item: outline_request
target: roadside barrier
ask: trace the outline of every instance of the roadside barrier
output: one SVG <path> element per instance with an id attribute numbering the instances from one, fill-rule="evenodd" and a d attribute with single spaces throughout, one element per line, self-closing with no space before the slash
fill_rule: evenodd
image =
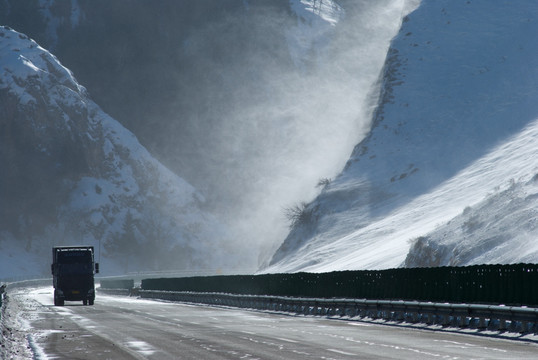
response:
<path id="1" fill-rule="evenodd" d="M 470 303 L 538 306 L 538 264 L 512 264 L 510 265 L 479 265 L 460 267 L 405 268 L 378 270 L 339 271 L 324 273 L 296 273 L 245 275 L 204 276 L 177 278 L 161 278 L 143 279 L 140 286 L 144 290 L 155 290 L 205 292 L 316 298 L 342 298 L 388 300 L 428 301 L 440 303 Z"/>
<path id="2" fill-rule="evenodd" d="M 182 292 L 170 291 L 139 290 L 138 294 L 141 298 L 158 299 L 170 301 L 175 301 L 263 310 L 278 311 L 306 315 L 368 318 L 411 323 L 437 324 L 446 327 L 454 327 L 506 331 L 524 333 L 538 333 L 538 308 L 472 304 L 459 304 L 407 301 L 368 300 L 364 299 L 329 299 L 281 297 L 277 296 L 243 295 L 216 293 Z"/>
<path id="3" fill-rule="evenodd" d="M 101 288 L 106 289 L 130 289 L 134 288 L 134 280 L 132 279 L 102 279 L 101 278 L 100 283 Z"/>
<path id="4" fill-rule="evenodd" d="M 115 288 L 117 289 L 111 288 L 103 288 L 102 286 L 97 288 L 96 289 L 97 292 L 106 294 L 111 295 L 113 295 L 132 296 L 132 290 L 134 289 L 127 289 Z"/>

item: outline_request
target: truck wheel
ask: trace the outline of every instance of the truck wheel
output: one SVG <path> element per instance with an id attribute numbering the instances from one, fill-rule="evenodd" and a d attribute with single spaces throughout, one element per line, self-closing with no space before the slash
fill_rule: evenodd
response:
<path id="1" fill-rule="evenodd" d="M 88 300 L 83 300 L 83 305 L 87 305 L 88 304 Z"/>
<path id="2" fill-rule="evenodd" d="M 89 299 L 89 305 L 93 306 L 94 304 L 94 299 Z"/>
<path id="3" fill-rule="evenodd" d="M 58 296 L 56 290 L 54 293 L 54 305 L 57 306 L 63 306 L 64 304 L 64 300 L 61 300 Z"/>

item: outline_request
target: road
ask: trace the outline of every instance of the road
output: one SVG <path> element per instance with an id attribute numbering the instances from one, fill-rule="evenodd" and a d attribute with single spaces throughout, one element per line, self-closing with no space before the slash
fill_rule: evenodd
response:
<path id="1" fill-rule="evenodd" d="M 94 306 L 85 306 L 77 302 L 67 302 L 65 307 L 53 307 L 52 288 L 46 287 L 11 289 L 7 305 L 10 314 L 5 320 L 12 335 L 11 345 L 27 342 L 27 346 L 16 350 L 11 349 L 6 358 L 63 359 L 282 359 L 460 359 L 537 359 L 538 343 L 534 341 L 519 341 L 442 331 L 436 331 L 356 321 L 347 321 L 313 317 L 295 316 L 264 312 L 174 303 L 98 294 Z"/>

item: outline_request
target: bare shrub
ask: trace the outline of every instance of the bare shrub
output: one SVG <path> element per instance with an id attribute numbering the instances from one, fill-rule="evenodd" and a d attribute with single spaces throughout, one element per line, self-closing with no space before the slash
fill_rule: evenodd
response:
<path id="1" fill-rule="evenodd" d="M 325 187 L 330 184 L 332 180 L 329 178 L 321 178 L 316 186 L 317 187 Z"/>
<path id="2" fill-rule="evenodd" d="M 293 205 L 284 209 L 284 215 L 289 222 L 289 226 L 291 229 L 296 227 L 300 225 L 305 225 L 311 222 L 313 219 L 314 208 L 309 208 L 307 203 L 301 201 L 301 203 Z"/>

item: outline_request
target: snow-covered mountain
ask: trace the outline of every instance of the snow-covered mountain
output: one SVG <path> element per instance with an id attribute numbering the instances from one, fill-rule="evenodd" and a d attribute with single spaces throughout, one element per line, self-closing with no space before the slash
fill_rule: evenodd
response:
<path id="1" fill-rule="evenodd" d="M 314 271 L 491 262 L 537 261 L 535 210 L 536 186 L 535 134 L 538 129 L 536 35 L 537 6 L 529 2 L 508 3 L 471 0 L 462 2 L 425 0 L 418 7 L 418 0 L 322 0 L 150 2 L 134 1 L 130 3 L 86 0 L 25 2 L 6 0 L 0 2 L 0 20 L 50 48 L 90 91 L 86 91 L 54 56 L 20 33 L 4 28 L 0 36 L 0 272 L 5 275 L 46 271 L 51 244 L 90 242 L 101 248 L 103 269 L 115 265 L 118 271 L 148 269 L 215 269 L 249 271 L 276 251 L 265 271 Z M 294 227 L 277 250 L 287 233 L 285 208 Z"/>
<path id="2" fill-rule="evenodd" d="M 423 0 L 420 6 L 406 18 L 388 53 L 382 77 L 380 97 L 370 133 L 356 148 L 342 173 L 331 182 L 326 182 L 322 192 L 313 202 L 295 208 L 295 226 L 264 271 L 323 271 L 347 269 L 376 269 L 402 266 L 457 265 L 491 263 L 538 262 L 538 225 L 536 220 L 538 203 L 538 50 L 538 4 L 530 2 L 452 1 Z"/>
<path id="3" fill-rule="evenodd" d="M 336 176 L 345 164 L 354 147 L 364 136 L 369 127 L 371 109 L 368 97 L 382 67 L 391 38 L 397 33 L 403 17 L 417 1 L 391 0 L 366 1 L 346 0 L 284 0 L 256 1 L 244 0 L 150 1 L 40 0 L 38 4 L 13 0 L 0 1 L 0 22 L 24 33 L 52 52 L 71 70 L 101 108 L 135 134 L 152 155 L 203 193 L 207 207 L 229 227 L 233 237 L 248 254 L 244 260 L 245 267 L 255 270 L 259 263 L 268 261 L 289 231 L 282 209 L 300 201 L 310 201 L 319 193 L 318 180 Z"/>
<path id="4" fill-rule="evenodd" d="M 139 143 L 135 136 L 106 114 L 90 99 L 85 88 L 78 84 L 70 71 L 59 63 L 55 57 L 26 36 L 3 26 L 0 31 L 0 272 L 2 278 L 14 276 L 43 275 L 49 272 L 51 246 L 85 243 L 100 249 L 98 253 L 104 273 L 145 269 L 214 269 L 224 265 L 233 268 L 241 251 L 228 242 L 226 228 L 211 215 L 200 209 L 205 200 L 195 188 L 160 164 Z"/>

